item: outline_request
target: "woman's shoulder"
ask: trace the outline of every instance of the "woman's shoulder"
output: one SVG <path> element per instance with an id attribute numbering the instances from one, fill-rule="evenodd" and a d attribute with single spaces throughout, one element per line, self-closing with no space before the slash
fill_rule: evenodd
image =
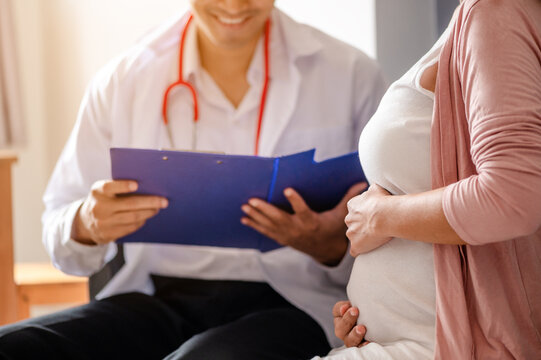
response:
<path id="1" fill-rule="evenodd" d="M 523 43 L 527 44 L 527 48 L 538 48 L 541 40 L 541 0 L 464 0 L 459 9 L 457 19 L 457 25 L 458 35 L 455 39 L 455 45 L 460 49 L 459 54 L 467 49 L 476 48 L 481 48 L 485 51 L 491 53 L 500 51 L 504 47 L 523 48 Z"/>
<path id="2" fill-rule="evenodd" d="M 531 6 L 537 6 L 541 9 L 541 0 L 464 0 L 462 6 L 462 21 L 467 21 L 473 19 L 483 19 L 490 20 L 495 25 L 504 25 L 498 21 L 504 21 L 504 23 L 509 23 L 516 19 L 527 20 L 534 20 L 541 21 L 535 17 L 531 19 L 528 19 L 528 13 Z"/>

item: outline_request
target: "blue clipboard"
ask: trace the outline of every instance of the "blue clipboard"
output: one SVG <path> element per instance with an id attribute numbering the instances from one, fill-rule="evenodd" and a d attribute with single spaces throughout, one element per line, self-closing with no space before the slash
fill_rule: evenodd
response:
<path id="1" fill-rule="evenodd" d="M 239 222 L 244 215 L 240 208 L 251 198 L 263 199 L 287 211 L 292 210 L 283 193 L 284 188 L 292 187 L 303 197 L 310 208 L 316 211 L 328 210 L 337 205 L 350 187 L 357 182 L 366 181 L 356 152 L 319 162 L 314 161 L 315 150 L 274 158 L 263 157 L 125 148 L 111 148 L 112 179 L 126 179 L 138 181 L 139 186 L 136 193 L 164 196 L 169 200 L 169 206 L 147 221 L 139 231 L 117 240 L 121 242 L 139 242 L 246 248 L 253 248 L 265 252 L 282 246 Z"/>

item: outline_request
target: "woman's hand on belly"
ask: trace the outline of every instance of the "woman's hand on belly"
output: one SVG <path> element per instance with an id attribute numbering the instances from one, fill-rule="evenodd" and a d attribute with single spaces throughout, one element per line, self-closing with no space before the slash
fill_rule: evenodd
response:
<path id="1" fill-rule="evenodd" d="M 383 245 L 392 239 L 392 237 L 379 234 L 377 230 L 381 228 L 377 222 L 378 214 L 380 204 L 387 197 L 392 195 L 379 185 L 374 184 L 364 193 L 355 197 L 348 202 L 348 214 L 344 220 L 348 228 L 346 234 L 351 243 L 350 254 L 355 257 L 357 255 L 369 252 Z"/>
<path id="2" fill-rule="evenodd" d="M 366 328 L 362 325 L 357 325 L 357 321 L 359 314 L 359 312 L 357 308 L 351 306 L 350 301 L 340 301 L 335 304 L 332 311 L 333 312 L 335 333 L 336 336 L 343 341 L 346 347 L 358 347 L 366 345 L 368 341 L 363 340 L 366 333 Z"/>

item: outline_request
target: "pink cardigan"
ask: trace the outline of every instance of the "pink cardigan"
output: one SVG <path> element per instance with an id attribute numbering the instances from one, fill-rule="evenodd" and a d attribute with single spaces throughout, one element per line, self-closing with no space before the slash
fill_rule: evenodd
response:
<path id="1" fill-rule="evenodd" d="M 438 73 L 434 119 L 431 136 L 432 174 L 433 188 L 445 187 L 443 202 L 444 212 L 451 226 L 468 245 L 462 246 L 434 245 L 437 296 L 436 359 L 541 359 L 541 70 L 541 0 L 465 0 L 459 9 L 449 38 L 442 51 Z"/>

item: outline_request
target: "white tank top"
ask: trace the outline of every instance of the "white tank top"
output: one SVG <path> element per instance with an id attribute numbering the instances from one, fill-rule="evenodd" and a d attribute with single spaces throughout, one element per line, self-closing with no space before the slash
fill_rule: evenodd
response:
<path id="1" fill-rule="evenodd" d="M 407 351 L 415 359 L 433 358 L 435 336 L 435 287 L 432 245 L 398 238 L 394 238 L 382 247 L 356 258 L 347 290 L 350 301 L 359 308 L 360 315 L 358 323 L 367 326 L 366 338 L 381 345 L 401 343 L 412 348 Z M 362 132 L 359 143 L 359 156 L 365 175 L 371 184 L 376 183 L 395 195 L 423 192 L 431 189 L 430 162 L 430 132 L 434 103 L 434 94 L 420 86 L 420 79 L 424 71 L 437 62 L 443 43 L 447 37 L 445 32 L 431 50 L 401 78 L 392 85 L 383 98 L 377 111 Z"/>

